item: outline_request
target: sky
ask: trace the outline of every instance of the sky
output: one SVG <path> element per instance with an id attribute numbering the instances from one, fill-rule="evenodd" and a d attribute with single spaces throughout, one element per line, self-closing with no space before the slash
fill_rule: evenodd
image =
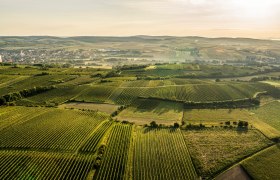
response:
<path id="1" fill-rule="evenodd" d="M 280 0 L 0 0 L 0 36 L 19 35 L 80 36 L 88 35 L 91 36 L 120 36 L 143 35 L 161 35 L 184 36 L 225 37 L 242 37 L 272 39 L 280 39 Z"/>

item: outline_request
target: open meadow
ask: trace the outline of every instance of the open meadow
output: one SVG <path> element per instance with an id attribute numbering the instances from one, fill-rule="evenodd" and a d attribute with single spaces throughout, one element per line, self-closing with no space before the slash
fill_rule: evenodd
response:
<path id="1" fill-rule="evenodd" d="M 239 161 L 243 159 L 244 157 L 249 156 L 260 150 L 268 146 L 273 143 L 265 137 L 259 132 L 256 130 L 245 130 L 218 128 L 205 128 L 207 129 L 195 130 L 186 130 L 182 131 L 194 163 L 196 167 L 199 174 L 204 177 L 210 177 L 224 170 L 230 166 L 234 163 Z"/>
<path id="2" fill-rule="evenodd" d="M 167 102 L 155 100 L 145 100 L 139 99 L 136 103 L 120 112 L 115 118 L 119 120 L 124 120 L 128 121 L 133 122 L 136 124 L 141 125 L 148 124 L 153 121 L 157 122 L 159 124 L 172 125 L 175 123 L 180 123 L 183 115 L 183 105 L 180 103 Z"/>

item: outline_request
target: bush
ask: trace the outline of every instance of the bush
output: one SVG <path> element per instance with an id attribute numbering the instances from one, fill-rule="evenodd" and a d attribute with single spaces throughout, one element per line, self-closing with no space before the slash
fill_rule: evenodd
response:
<path id="1" fill-rule="evenodd" d="M 249 123 L 246 121 L 239 121 L 238 123 L 238 127 L 241 128 L 246 127 L 244 128 L 248 128 Z"/>
<path id="2" fill-rule="evenodd" d="M 153 120 L 150 124 L 151 127 L 156 128 L 158 127 L 158 124 L 154 121 Z"/>
<path id="3" fill-rule="evenodd" d="M 230 121 L 227 121 L 226 123 L 225 121 L 225 125 L 230 125 Z"/>
<path id="4" fill-rule="evenodd" d="M 174 128 L 179 128 L 181 126 L 177 123 L 174 123 Z"/>

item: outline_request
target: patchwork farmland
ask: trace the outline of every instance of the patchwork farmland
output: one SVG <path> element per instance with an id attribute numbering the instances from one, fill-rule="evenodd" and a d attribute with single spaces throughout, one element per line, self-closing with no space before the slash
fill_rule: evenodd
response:
<path id="1" fill-rule="evenodd" d="M 189 180 L 206 179 L 211 179 L 230 171 L 233 167 L 248 176 L 257 179 L 264 179 L 263 173 L 266 169 L 263 164 L 276 158 L 280 135 L 279 124 L 279 105 L 280 89 L 276 86 L 260 81 L 231 81 L 214 78 L 204 78 L 220 68 L 225 68 L 221 66 L 190 64 L 157 64 L 149 66 L 117 67 L 111 70 L 105 69 L 83 68 L 45 68 L 32 66 L 27 68 L 23 66 L 16 67 L 0 67 L 0 179 L 137 179 L 185 179 Z M 277 161 L 271 163 L 273 173 L 267 173 L 269 177 L 278 177 Z M 188 78 L 183 75 L 188 71 L 201 73 L 199 78 Z M 260 170 L 254 168 L 255 163 Z M 164 75 L 160 78 L 157 74 Z"/>

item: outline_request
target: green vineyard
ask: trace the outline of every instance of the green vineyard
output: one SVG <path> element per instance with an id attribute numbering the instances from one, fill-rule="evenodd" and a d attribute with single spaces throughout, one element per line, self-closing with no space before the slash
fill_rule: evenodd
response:
<path id="1" fill-rule="evenodd" d="M 96 129 L 92 135 L 85 143 L 81 148 L 79 151 L 81 152 L 88 153 L 94 153 L 96 150 L 100 141 L 109 128 L 112 126 L 112 122 L 108 121 L 106 122 L 104 122 L 97 130 Z"/>
<path id="2" fill-rule="evenodd" d="M 91 176 L 93 170 L 94 173 L 93 162 L 94 164 L 94 156 L 87 156 L 57 153 L 42 152 L 38 152 L 14 151 L 13 152 L 7 151 L 0 151 L 0 179 L 86 179 Z"/>
<path id="3" fill-rule="evenodd" d="M 44 106 L 53 105 L 57 105 L 68 101 L 76 97 L 80 94 L 84 92 L 86 89 L 86 87 L 82 86 L 73 86 L 75 87 L 70 87 L 56 88 L 40 94 L 27 98 L 22 99 L 18 101 L 17 100 L 17 105 L 23 105 L 27 106 L 38 105 L 46 105 Z"/>
<path id="4" fill-rule="evenodd" d="M 246 175 L 252 179 L 277 179 L 280 175 L 278 158 L 280 137 L 280 88 L 272 82 L 278 82 L 280 78 L 276 65 L 267 69 L 259 65 L 251 67 L 228 65 L 214 65 L 219 62 L 213 61 L 208 65 L 199 61 L 199 52 L 203 53 L 204 49 L 182 47 L 173 47 L 177 52 L 165 52 L 171 57 L 183 56 L 190 57 L 192 53 L 197 53 L 197 59 L 191 63 L 159 63 L 155 60 L 150 64 L 132 64 L 145 57 L 160 58 L 151 56 L 149 48 L 144 51 L 125 51 L 114 49 L 120 42 L 111 43 L 112 48 L 107 49 L 100 45 L 99 50 L 89 48 L 90 54 L 83 54 L 81 49 L 74 50 L 82 54 L 70 63 L 79 63 L 73 67 L 68 64 L 58 65 L 54 60 L 52 64 L 36 64 L 32 65 L 0 63 L 0 180 L 22 180 L 46 180 L 50 179 L 65 180 L 177 180 L 219 179 L 226 173 L 244 180 Z M 101 60 L 106 66 L 99 65 L 96 54 L 105 54 L 110 52 L 112 56 Z M 114 57 L 114 54 L 124 53 L 127 58 Z M 91 55 L 85 62 L 77 58 Z M 86 64 L 96 68 L 80 67 Z M 121 65 L 128 59 L 131 64 Z M 129 57 L 133 54 L 139 54 L 137 58 Z M 158 46 L 169 47 L 163 43 Z M 240 172 L 231 172 L 232 168 Z M 104 41 L 106 37 L 95 42 Z M 114 67 L 109 65 L 115 63 Z"/>
<path id="5" fill-rule="evenodd" d="M 108 146 L 105 153 L 101 164 L 96 177 L 97 180 L 102 179 L 124 179 L 126 168 L 126 164 L 128 160 L 128 154 L 131 137 L 132 126 L 128 125 L 117 125 L 113 127 L 111 134 L 108 141 Z"/>
<path id="6" fill-rule="evenodd" d="M 194 167 L 187 147 L 183 137 L 179 129 L 155 129 L 146 128 L 142 129 L 137 129 L 136 134 L 134 149 L 133 170 L 133 175 L 134 179 L 140 180 L 151 179 L 189 179 L 187 180 L 197 179 L 197 175 Z"/>
<path id="7" fill-rule="evenodd" d="M 23 119 L 16 122 L 10 122 L 10 126 L 6 125 L 5 127 L 1 126 L 2 129 L 0 133 L 0 148 L 5 149 L 41 149 L 65 150 L 72 151 L 76 150 L 80 146 L 80 142 L 94 130 L 103 120 L 107 118 L 105 115 L 99 113 L 91 112 L 83 112 L 67 110 L 52 109 L 42 108 L 31 108 L 37 110 L 36 112 L 31 111 L 24 115 Z M 14 114 L 14 111 L 18 111 L 22 111 L 23 109 L 14 108 L 14 110 L 3 114 L 1 117 L 2 121 L 11 121 L 9 114 Z M 6 118 L 2 117 L 6 115 Z M 30 108 L 24 108 L 27 109 L 32 109 Z"/>

